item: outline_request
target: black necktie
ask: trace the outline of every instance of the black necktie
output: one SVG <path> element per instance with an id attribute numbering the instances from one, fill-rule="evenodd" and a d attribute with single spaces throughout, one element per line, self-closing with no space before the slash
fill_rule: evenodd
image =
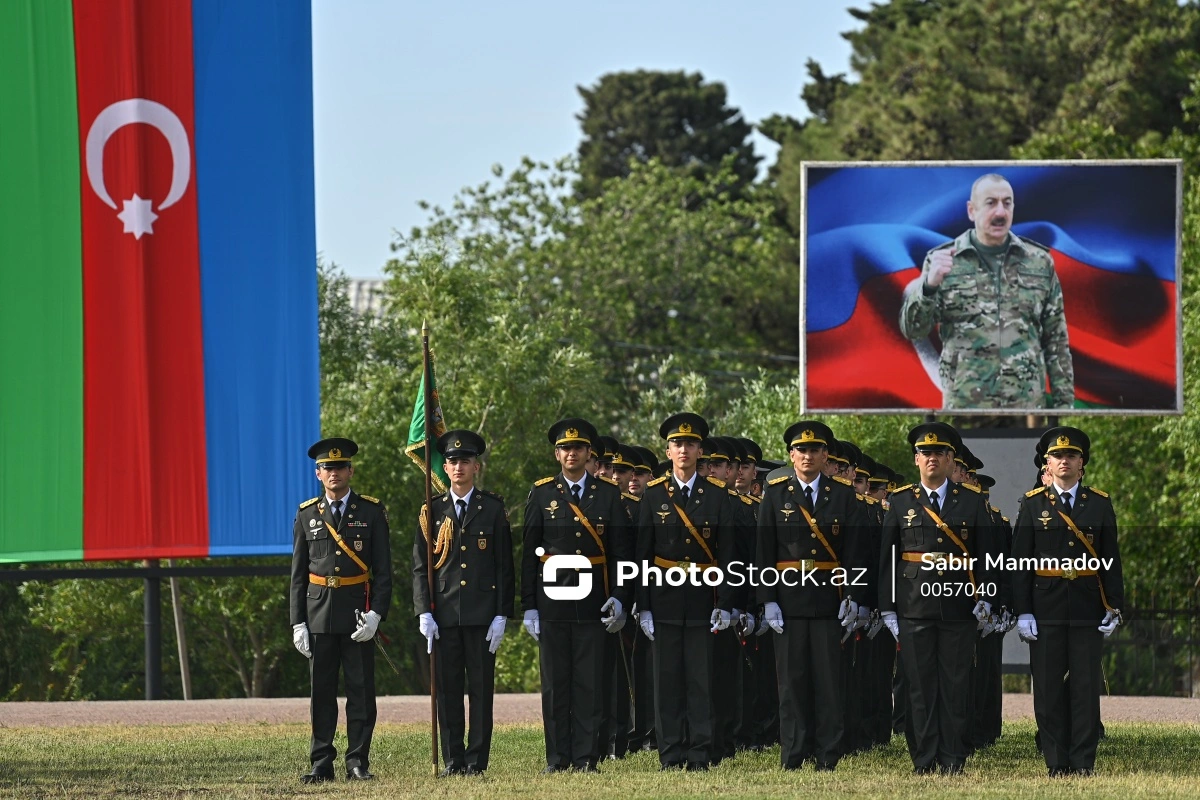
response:
<path id="1" fill-rule="evenodd" d="M 1072 512 L 1071 499 L 1071 492 L 1066 492 L 1061 495 L 1062 502 L 1065 511 L 1069 516 Z"/>
<path id="2" fill-rule="evenodd" d="M 340 528 L 341 518 L 341 511 L 342 501 L 338 500 L 332 503 L 332 515 L 335 529 Z"/>
<path id="3" fill-rule="evenodd" d="M 571 488 L 572 498 L 573 496 L 573 502 L 577 505 L 579 505 L 581 501 L 581 488 L 580 484 L 574 484 Z"/>
<path id="4" fill-rule="evenodd" d="M 811 512 L 814 510 L 812 488 L 813 487 L 805 485 L 803 489 L 804 495 L 804 501 L 806 509 Z"/>
<path id="5" fill-rule="evenodd" d="M 460 525 L 462 524 L 464 519 L 467 508 L 467 504 L 465 500 L 461 499 L 456 500 L 457 514 L 457 519 Z"/>
<path id="6" fill-rule="evenodd" d="M 930 505 L 935 514 L 940 514 L 940 505 L 938 501 L 938 494 L 935 492 L 930 492 L 929 495 Z"/>
<path id="7" fill-rule="evenodd" d="M 689 496 L 689 489 L 687 485 L 680 485 L 680 493 L 684 503 L 688 502 Z"/>

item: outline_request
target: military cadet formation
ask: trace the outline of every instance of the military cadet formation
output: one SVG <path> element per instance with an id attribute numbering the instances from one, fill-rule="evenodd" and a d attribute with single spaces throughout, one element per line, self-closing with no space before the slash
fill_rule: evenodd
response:
<path id="1" fill-rule="evenodd" d="M 700 415 L 679 412 L 662 422 L 658 452 L 603 436 L 585 419 L 565 418 L 548 428 L 548 448 L 560 468 L 532 485 L 523 514 L 519 619 L 539 648 L 546 773 L 600 771 L 602 761 L 642 750 L 657 751 L 661 770 L 706 771 L 745 752 L 779 747 L 781 769 L 833 771 L 843 756 L 879 747 L 903 733 L 916 774 L 959 774 L 973 752 L 1000 738 L 1002 634 L 1015 627 L 1030 647 L 1038 744 L 1051 777 L 1092 774 L 1100 735 L 1101 642 L 1121 624 L 1122 584 L 1115 515 L 1107 493 L 1081 482 L 1091 443 L 1078 428 L 1054 427 L 1037 442 L 1038 483 L 1023 499 L 1014 527 L 987 498 L 992 482 L 954 428 L 938 421 L 918 425 L 907 434 L 918 478 L 910 482 L 816 420 L 799 421 L 781 433 L 786 462 L 769 462 L 751 439 L 714 435 Z M 415 615 L 434 660 L 443 777 L 483 774 L 489 766 L 496 653 L 517 600 L 513 538 L 504 499 L 475 485 L 485 440 L 470 430 L 451 430 L 437 440 L 450 483 L 414 525 L 412 585 Z M 301 505 L 295 519 L 290 609 L 297 649 L 310 659 L 312 683 L 311 783 L 334 779 L 337 675 L 345 677 L 347 729 L 346 778 L 367 781 L 375 709 L 373 637 L 391 602 L 387 515 L 379 500 L 350 491 L 354 442 L 327 438 L 310 449 L 324 492 Z M 718 581 L 663 579 L 715 571 Z M 637 580 L 623 580 L 622 565 L 638 567 Z"/>

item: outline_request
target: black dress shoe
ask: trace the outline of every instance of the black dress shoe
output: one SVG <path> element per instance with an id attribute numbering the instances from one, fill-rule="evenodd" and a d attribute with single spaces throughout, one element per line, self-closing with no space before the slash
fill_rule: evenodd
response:
<path id="1" fill-rule="evenodd" d="M 817 763 L 815 766 L 815 771 L 822 772 L 831 772 L 835 771 L 836 764 L 830 763 Z"/>
<path id="2" fill-rule="evenodd" d="M 928 775 L 934 773 L 936 768 L 932 763 L 927 765 L 918 765 L 913 767 L 913 774 L 918 775 Z"/>
<path id="3" fill-rule="evenodd" d="M 347 777 L 347 781 L 363 781 L 374 780 L 375 776 L 364 767 L 360 766 L 354 766 L 348 770 Z"/>
<path id="4" fill-rule="evenodd" d="M 682 762 L 672 762 L 668 763 L 664 763 L 660 765 L 660 771 L 667 771 L 678 770 L 684 766 Z"/>
<path id="5" fill-rule="evenodd" d="M 703 762 L 689 761 L 686 765 L 686 772 L 705 772 L 709 771 L 709 765 Z"/>
<path id="6" fill-rule="evenodd" d="M 483 776 L 485 773 L 485 769 L 481 769 L 470 765 L 466 767 L 464 774 L 468 776 Z"/>
<path id="7" fill-rule="evenodd" d="M 320 770 L 314 769 L 309 773 L 303 774 L 300 779 L 302 783 L 309 784 L 326 782 L 335 780 L 335 776 L 331 770 Z"/>
<path id="8" fill-rule="evenodd" d="M 453 776 L 466 774 L 464 768 L 458 765 L 447 765 L 439 774 L 438 778 L 445 778 Z"/>
<path id="9" fill-rule="evenodd" d="M 541 772 L 540 774 L 553 774 L 566 771 L 566 767 L 558 765 L 547 765 Z"/>

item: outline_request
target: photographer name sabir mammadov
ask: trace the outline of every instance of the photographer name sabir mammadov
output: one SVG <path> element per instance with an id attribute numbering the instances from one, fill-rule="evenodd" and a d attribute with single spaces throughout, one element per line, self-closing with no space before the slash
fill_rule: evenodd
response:
<path id="1" fill-rule="evenodd" d="M 798 586 L 867 586 L 869 569 L 861 567 L 827 567 L 817 561 L 805 559 L 786 566 L 760 567 L 740 561 L 732 561 L 724 567 L 683 561 L 667 568 L 646 562 L 619 561 L 617 567 L 617 584 L 622 586 L 640 577 L 646 585 L 671 586 L 691 585 L 715 587 L 724 584 L 736 588 L 744 585 L 757 586 L 772 586 L 780 584 L 791 587 Z"/>
<path id="2" fill-rule="evenodd" d="M 1064 570 L 1088 570 L 1111 569 L 1114 562 L 1114 558 L 1099 558 L 1094 556 L 1064 557 L 1016 557 L 999 554 L 987 554 L 984 558 L 935 553 L 924 553 L 921 559 L 922 569 L 943 571 L 948 570 L 975 570 L 982 560 L 985 569 L 1009 571 Z"/>

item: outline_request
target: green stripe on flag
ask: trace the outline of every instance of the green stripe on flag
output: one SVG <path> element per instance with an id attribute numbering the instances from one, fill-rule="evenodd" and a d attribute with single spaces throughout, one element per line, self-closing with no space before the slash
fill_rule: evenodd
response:
<path id="1" fill-rule="evenodd" d="M 5 303 L 0 320 L 0 460 L 7 478 L 0 482 L 0 507 L 25 509 L 0 527 L 0 562 L 78 559 L 83 556 L 83 383 L 80 136 L 77 109 L 71 0 L 3 0 L 0 5 L 0 288 Z"/>
<path id="2" fill-rule="evenodd" d="M 445 459 L 435 448 L 436 438 L 447 431 L 443 416 L 431 357 L 429 372 L 432 388 L 432 425 L 435 441 L 430 443 L 430 451 L 433 468 L 431 480 L 438 492 L 445 492 L 450 484 L 444 467 Z M 404 451 L 424 471 L 426 467 L 425 458 L 425 417 L 426 413 L 424 373 L 416 395 L 408 439 L 408 445 Z"/>

